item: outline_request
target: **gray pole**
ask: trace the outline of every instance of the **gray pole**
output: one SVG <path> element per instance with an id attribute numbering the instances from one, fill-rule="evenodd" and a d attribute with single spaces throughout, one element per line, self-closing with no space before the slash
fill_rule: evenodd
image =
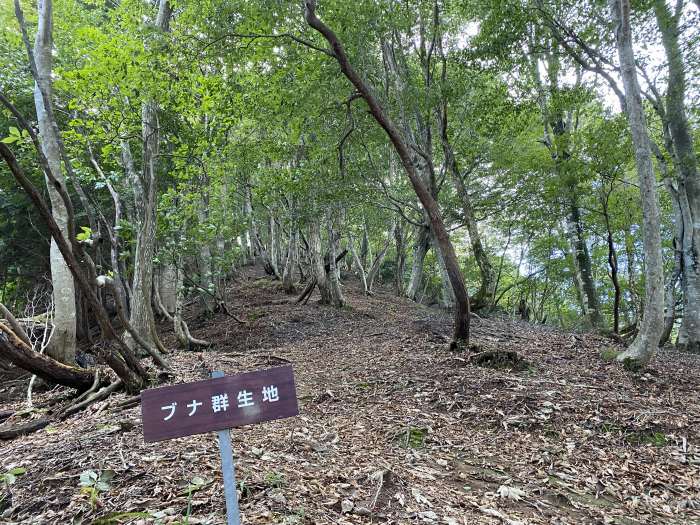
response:
<path id="1" fill-rule="evenodd" d="M 227 429 L 218 431 L 218 437 L 221 457 L 227 515 L 227 525 L 240 525 L 241 523 L 236 487 L 235 474 L 235 467 L 233 458 L 230 431 Z M 224 377 L 223 371 L 212 371 L 212 378 L 219 378 Z"/>

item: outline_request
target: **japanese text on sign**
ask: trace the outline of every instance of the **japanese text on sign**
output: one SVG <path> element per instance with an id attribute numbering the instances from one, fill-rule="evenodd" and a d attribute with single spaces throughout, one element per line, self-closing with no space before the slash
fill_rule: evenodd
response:
<path id="1" fill-rule="evenodd" d="M 147 390 L 141 393 L 144 435 L 145 441 L 156 441 L 287 417 L 298 415 L 298 408 L 292 366 L 286 366 L 203 381 Z"/>

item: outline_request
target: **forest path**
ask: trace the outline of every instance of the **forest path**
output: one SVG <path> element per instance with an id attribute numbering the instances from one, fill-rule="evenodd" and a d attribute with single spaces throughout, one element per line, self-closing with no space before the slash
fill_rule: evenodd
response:
<path id="1" fill-rule="evenodd" d="M 661 352 L 649 373 L 634 377 L 599 359 L 599 350 L 612 345 L 607 339 L 505 320 L 473 319 L 473 340 L 483 349 L 518 350 L 532 365 L 520 372 L 482 368 L 447 350 L 451 319 L 442 311 L 420 306 L 386 292 L 365 298 L 351 282 L 345 289 L 350 307 L 337 310 L 315 304 L 297 305 L 282 293 L 278 284 L 248 268 L 229 289 L 231 312 L 248 322 L 240 325 L 221 313 L 211 319 L 190 319 L 193 335 L 213 341 L 213 349 L 202 352 L 177 352 L 171 356 L 179 382 L 203 379 L 214 368 L 229 374 L 291 362 L 295 368 L 301 416 L 232 431 L 244 524 L 560 523 L 700 523 L 700 360 L 695 356 Z M 27 469 L 12 486 L 12 510 L 0 518 L 1 523 L 185 523 L 190 489 L 190 524 L 223 523 L 224 506 L 215 433 L 152 444 L 143 443 L 139 408 L 113 412 L 99 403 L 80 415 L 29 436 L 2 443 L 0 473 L 19 465 Z M 78 486 L 81 471 L 114 470 L 109 491 L 100 494 L 93 508 Z M 0 410 L 20 407 L 22 391 L 15 386 L 0 387 Z M 107 517 L 126 512 L 137 513 L 119 520 Z M 55 392 L 38 395 L 38 402 L 57 396 Z M 112 405 L 125 397 L 121 393 L 110 398 Z M 172 333 L 164 338 L 172 346 Z"/>

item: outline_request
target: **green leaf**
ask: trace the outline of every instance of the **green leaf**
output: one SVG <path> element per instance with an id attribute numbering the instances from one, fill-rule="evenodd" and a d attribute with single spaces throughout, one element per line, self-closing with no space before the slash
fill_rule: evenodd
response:
<path id="1" fill-rule="evenodd" d="M 0 142 L 7 144 L 11 144 L 15 142 L 20 138 L 16 136 L 9 136 L 0 140 Z"/>
<path id="2" fill-rule="evenodd" d="M 85 471 L 80 474 L 80 486 L 85 487 L 89 487 L 94 486 L 98 478 L 98 474 L 94 471 L 90 470 L 89 471 Z"/>
<path id="3" fill-rule="evenodd" d="M 82 233 L 79 233 L 76 237 L 78 241 L 86 241 L 90 239 L 92 235 L 92 231 L 90 227 L 81 226 Z"/>

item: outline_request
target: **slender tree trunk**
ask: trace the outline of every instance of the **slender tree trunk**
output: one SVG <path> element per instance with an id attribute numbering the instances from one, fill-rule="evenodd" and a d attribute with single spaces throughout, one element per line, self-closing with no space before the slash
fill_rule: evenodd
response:
<path id="1" fill-rule="evenodd" d="M 270 210 L 269 219 L 269 258 L 268 263 L 276 279 L 283 279 L 279 270 L 278 258 L 279 259 L 278 255 L 280 251 L 279 238 L 278 230 L 275 218 L 272 210 Z"/>
<path id="2" fill-rule="evenodd" d="M 396 251 L 395 278 L 396 295 L 400 297 L 404 292 L 404 280 L 406 257 L 406 248 L 405 231 L 398 217 L 394 231 L 394 235 Z"/>
<path id="3" fill-rule="evenodd" d="M 348 241 L 348 247 L 354 260 L 360 275 L 361 281 L 363 286 L 363 290 L 366 295 L 370 294 L 368 286 L 366 272 L 360 256 L 357 252 L 354 246 L 354 241 L 351 233 Z"/>
<path id="4" fill-rule="evenodd" d="M 450 282 L 445 260 L 434 236 L 431 235 L 431 242 L 437 261 L 437 266 L 441 280 L 441 288 L 440 303 L 443 308 L 453 308 L 455 305 L 455 297 Z"/>
<path id="5" fill-rule="evenodd" d="M 386 132 L 403 164 L 406 174 L 431 222 L 431 229 L 444 258 L 447 271 L 456 301 L 453 341 L 459 346 L 467 346 L 469 338 L 469 299 L 454 249 L 444 224 L 436 201 L 416 170 L 411 153 L 399 130 L 388 115 L 380 106 L 367 83 L 361 78 L 350 63 L 344 48 L 333 31 L 315 15 L 315 0 L 305 0 L 305 17 L 308 24 L 322 35 L 332 47 L 331 56 L 337 60 L 341 70 L 368 104 L 370 112 L 378 123 Z"/>
<path id="6" fill-rule="evenodd" d="M 52 94 L 52 49 L 53 45 L 52 32 L 52 0 L 38 0 L 38 28 L 34 48 L 34 56 L 38 76 L 35 80 L 34 97 L 42 149 L 55 179 L 65 186 L 65 180 L 62 172 L 61 157 L 55 123 L 51 121 L 50 113 L 44 106 L 44 93 L 50 102 Z M 55 241 L 52 238 L 50 248 L 51 279 L 53 288 L 54 320 L 55 329 L 46 351 L 47 355 L 63 363 L 72 364 L 75 360 L 76 330 L 76 292 L 73 277 Z M 64 202 L 47 178 L 46 182 L 54 218 L 64 236 L 69 237 L 68 215 Z"/>
<path id="7" fill-rule="evenodd" d="M 642 310 L 642 303 L 637 280 L 636 263 L 637 257 L 634 242 L 634 237 L 630 228 L 628 226 L 624 232 L 624 237 L 626 261 L 626 268 L 628 287 L 632 300 L 632 304 L 635 316 L 632 322 L 633 326 L 637 326 L 641 320 Z"/>
<path id="8" fill-rule="evenodd" d="M 366 281 L 366 293 L 371 295 L 374 281 L 379 271 L 390 246 L 392 237 L 396 227 L 396 223 L 394 223 L 387 233 L 387 237 L 383 246 L 376 256 L 367 274 Z"/>
<path id="9" fill-rule="evenodd" d="M 496 291 L 496 276 L 483 244 L 477 223 L 474 217 L 473 209 L 470 196 L 464 183 L 454 152 L 450 143 L 448 134 L 447 103 L 444 99 L 439 116 L 440 132 L 446 166 L 460 201 L 473 253 L 478 266 L 481 280 L 479 290 L 474 298 L 472 307 L 477 309 L 490 307 L 493 303 Z M 446 61 L 443 56 L 443 83 L 446 82 Z"/>
<path id="10" fill-rule="evenodd" d="M 252 201 L 252 192 L 249 183 L 244 183 L 244 215 L 247 226 L 247 229 L 245 235 L 245 243 L 249 260 L 252 264 L 258 262 L 258 257 L 261 256 L 261 248 L 259 240 L 259 236 L 256 222 L 253 210 Z"/>
<path id="11" fill-rule="evenodd" d="M 680 194 L 671 179 L 667 177 L 664 181 L 666 187 L 671 198 L 672 207 L 674 212 L 674 223 L 676 231 L 673 239 L 674 265 L 673 269 L 666 283 L 665 292 L 664 328 L 662 334 L 659 345 L 662 346 L 669 341 L 676 319 L 676 286 L 683 275 L 683 252 L 682 247 L 684 234 L 685 222 L 680 199 Z M 687 332 L 684 328 L 683 333 L 684 341 L 687 345 Z"/>
<path id="12" fill-rule="evenodd" d="M 413 249 L 412 258 L 411 274 L 405 296 L 417 302 L 418 296 L 423 278 L 425 257 L 430 247 L 430 231 L 428 227 L 424 226 L 419 226 L 416 234 L 416 238 Z"/>
<path id="13" fill-rule="evenodd" d="M 332 297 L 324 265 L 321 242 L 320 221 L 318 217 L 311 218 L 309 226 L 309 248 L 311 260 L 313 278 L 315 279 L 321 296 L 321 304 L 332 304 Z"/>
<path id="14" fill-rule="evenodd" d="M 365 219 L 363 219 L 363 231 L 359 257 L 361 263 L 363 267 L 367 267 L 367 262 L 372 259 L 371 254 L 371 248 L 369 240 L 367 225 Z"/>
<path id="15" fill-rule="evenodd" d="M 580 290 L 584 316 L 593 328 L 600 329 L 604 325 L 600 310 L 596 288 L 592 273 L 592 265 L 586 242 L 579 208 L 573 196 L 569 206 L 569 213 L 567 217 L 567 234 L 570 243 L 577 284 Z"/>
<path id="16" fill-rule="evenodd" d="M 299 260 L 298 249 L 298 229 L 295 221 L 292 221 L 290 228 L 290 236 L 286 259 L 282 279 L 283 287 L 286 293 L 291 294 L 297 293 L 296 292 L 294 273 Z"/>
<path id="17" fill-rule="evenodd" d="M 337 262 L 336 263 L 337 253 L 337 241 L 336 234 L 334 230 L 334 214 L 332 210 L 328 208 L 326 215 L 327 231 L 329 242 L 329 256 L 328 283 L 330 294 L 330 304 L 338 308 L 344 306 L 345 302 L 340 285 Z"/>
<path id="18" fill-rule="evenodd" d="M 637 78 L 630 23 L 630 0 L 609 0 L 614 22 L 619 59 L 626 100 L 626 112 L 634 146 L 635 160 L 640 186 L 643 221 L 643 230 L 645 265 L 645 306 L 639 333 L 629 348 L 618 356 L 618 360 L 624 363 L 629 368 L 637 369 L 645 367 L 657 350 L 663 328 L 663 265 L 661 245 L 659 208 L 651 150 L 640 90 Z"/>
<path id="19" fill-rule="evenodd" d="M 152 301 L 154 258 L 155 254 L 157 191 L 157 163 L 159 151 L 159 134 L 158 105 L 152 100 L 142 104 L 142 135 L 143 149 L 141 174 L 137 174 L 133 167 L 129 145 L 124 140 L 122 150 L 125 166 L 131 165 L 132 179 L 136 217 L 136 242 L 132 288 L 133 292 L 130 316 L 130 323 L 138 335 L 149 345 L 155 348 L 161 346 L 156 333 Z M 167 0 L 160 0 L 155 26 L 159 31 L 168 32 L 171 9 Z M 134 349 L 135 343 L 129 334 L 126 341 Z"/>
<path id="20" fill-rule="evenodd" d="M 609 194 L 603 197 L 603 215 L 606 227 L 608 251 L 608 262 L 610 269 L 610 275 L 614 290 L 613 315 L 613 332 L 619 335 L 619 321 L 620 313 L 621 291 L 618 275 L 618 260 L 609 218 L 608 207 L 608 202 Z"/>
<path id="21" fill-rule="evenodd" d="M 682 238 L 683 267 L 684 277 L 684 316 L 683 323 L 687 338 L 682 347 L 686 350 L 700 354 L 700 184 L 700 175 L 698 171 L 696 154 L 685 109 L 685 93 L 686 89 L 685 68 L 679 42 L 679 25 L 683 3 L 677 3 L 673 14 L 664 0 L 655 0 L 654 7 L 658 26 L 660 30 L 667 60 L 669 77 L 666 98 L 666 109 L 668 124 L 678 169 L 679 190 L 685 192 L 683 205 L 687 203 L 686 210 L 690 220 L 684 225 L 687 229 Z"/>
<path id="22" fill-rule="evenodd" d="M 199 272 L 200 302 L 207 314 L 212 314 L 215 303 L 215 296 L 217 292 L 212 274 L 212 256 L 209 238 L 203 238 L 199 244 L 198 260 Z M 199 225 L 202 227 L 209 223 L 209 216 L 207 211 L 209 204 L 207 192 L 203 190 L 203 197 L 201 205 L 198 211 L 198 217 Z"/>

